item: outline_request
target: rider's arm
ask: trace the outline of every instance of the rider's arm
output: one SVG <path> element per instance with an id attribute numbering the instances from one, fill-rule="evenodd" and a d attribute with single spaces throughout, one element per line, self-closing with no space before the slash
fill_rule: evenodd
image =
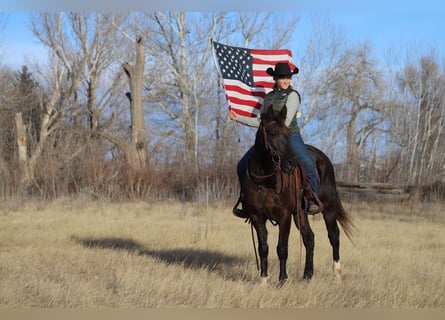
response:
<path id="1" fill-rule="evenodd" d="M 289 94 L 286 104 L 287 112 L 286 116 L 285 123 L 288 127 L 295 118 L 299 108 L 300 104 L 300 100 L 299 95 L 295 92 L 294 91 Z"/>
<path id="2" fill-rule="evenodd" d="M 231 119 L 252 127 L 259 127 L 260 121 L 259 115 L 256 117 L 249 117 L 236 114 L 236 119 L 235 117 L 231 117 Z"/>

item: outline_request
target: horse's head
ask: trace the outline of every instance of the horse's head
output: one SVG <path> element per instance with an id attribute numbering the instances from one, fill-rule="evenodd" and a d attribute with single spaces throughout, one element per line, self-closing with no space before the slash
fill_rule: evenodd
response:
<path id="1" fill-rule="evenodd" d="M 263 150 L 270 158 L 275 167 L 278 167 L 285 172 L 289 173 L 293 171 L 295 167 L 294 154 L 291 148 L 290 141 L 290 135 L 291 133 L 289 129 L 285 124 L 287 109 L 285 105 L 280 112 L 275 113 L 271 105 L 269 106 L 266 112 L 261 115 L 261 121 L 256 138 L 256 146 L 263 149 Z"/>

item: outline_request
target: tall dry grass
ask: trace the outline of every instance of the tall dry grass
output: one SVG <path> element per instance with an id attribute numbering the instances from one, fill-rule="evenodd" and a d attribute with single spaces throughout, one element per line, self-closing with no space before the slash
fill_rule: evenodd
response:
<path id="1" fill-rule="evenodd" d="M 232 216 L 228 206 L 216 203 L 209 206 L 192 203 L 81 203 L 67 200 L 49 204 L 23 204 L 9 207 L 3 204 L 0 211 L 0 306 L 17 308 L 38 307 L 68 307 L 73 308 L 96 307 L 128 308 L 139 307 L 269 308 L 380 307 L 416 308 L 445 307 L 445 223 L 443 206 L 430 207 L 426 214 L 423 207 L 416 215 L 414 209 L 395 206 L 383 208 L 361 204 L 348 204 L 359 230 L 355 237 L 355 247 L 342 235 L 341 252 L 343 264 L 343 282 L 338 284 L 333 277 L 331 251 L 323 221 L 318 216 L 310 219 L 316 236 L 315 273 L 311 282 L 302 282 L 304 252 L 300 252 L 300 240 L 294 227 L 291 231 L 288 266 L 290 279 L 284 287 L 277 289 L 278 267 L 276 254 L 277 228 L 269 225 L 270 275 L 267 285 L 261 285 L 255 261 L 249 225 Z"/>

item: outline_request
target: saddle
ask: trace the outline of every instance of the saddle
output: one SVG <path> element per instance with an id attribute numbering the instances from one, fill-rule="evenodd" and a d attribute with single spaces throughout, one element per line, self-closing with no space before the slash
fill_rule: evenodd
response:
<path id="1" fill-rule="evenodd" d="M 306 213 L 310 215 L 314 215 L 318 213 L 323 211 L 324 207 L 317 194 L 314 193 L 308 182 L 306 172 L 303 166 L 299 162 L 294 170 L 293 175 L 295 178 L 295 187 L 296 185 L 295 195 L 297 200 L 297 210 L 299 210 L 298 208 L 303 208 Z M 249 215 L 244 209 L 244 203 L 245 197 L 242 191 L 235 205 L 232 210 L 234 215 L 240 218 L 249 219 Z M 315 202 L 318 206 L 318 210 L 309 212 L 310 201 Z M 320 178 L 317 171 L 317 182 L 320 186 Z M 300 202 L 301 200 L 305 202 L 303 206 Z M 242 209 L 237 208 L 241 203 Z"/>
<path id="2" fill-rule="evenodd" d="M 314 215 L 318 213 L 323 211 L 324 207 L 317 194 L 313 192 L 313 191 L 308 181 L 306 171 L 302 165 L 298 163 L 294 170 L 294 174 L 296 181 L 296 189 L 297 187 L 296 193 L 297 199 L 303 199 L 304 203 L 304 210 L 307 214 Z M 309 212 L 309 207 L 310 201 L 315 202 L 318 206 L 319 209 L 317 211 Z M 317 181 L 319 187 L 320 185 L 320 178 L 317 171 L 316 170 L 317 177 Z"/>

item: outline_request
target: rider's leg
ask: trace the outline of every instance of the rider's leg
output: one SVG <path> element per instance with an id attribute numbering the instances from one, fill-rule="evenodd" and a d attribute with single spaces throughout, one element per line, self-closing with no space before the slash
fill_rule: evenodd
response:
<path id="1" fill-rule="evenodd" d="M 247 218 L 248 216 L 247 212 L 244 211 L 245 207 L 244 201 L 245 199 L 244 193 L 242 189 L 243 182 L 247 177 L 247 163 L 250 156 L 253 151 L 253 147 L 251 147 L 244 155 L 239 161 L 237 165 L 237 175 L 239 180 L 240 188 L 240 193 L 239 200 L 237 204 L 233 210 L 234 215 L 235 215 L 242 218 Z M 242 209 L 240 209 L 236 208 L 240 201 L 242 205 Z"/>
<path id="2" fill-rule="evenodd" d="M 247 176 L 247 163 L 249 158 L 253 151 L 253 147 L 251 147 L 243 156 L 239 161 L 237 165 L 237 173 L 240 185 L 240 189 L 242 193 L 241 187 L 244 180 Z"/>
<path id="3" fill-rule="evenodd" d="M 317 177 L 315 163 L 310 154 L 299 133 L 292 133 L 290 140 L 292 148 L 298 160 L 302 165 L 306 171 L 307 179 L 313 192 L 318 196 L 319 193 Z M 310 201 L 308 212 L 313 213 L 319 211 L 318 205 L 314 202 Z"/>

